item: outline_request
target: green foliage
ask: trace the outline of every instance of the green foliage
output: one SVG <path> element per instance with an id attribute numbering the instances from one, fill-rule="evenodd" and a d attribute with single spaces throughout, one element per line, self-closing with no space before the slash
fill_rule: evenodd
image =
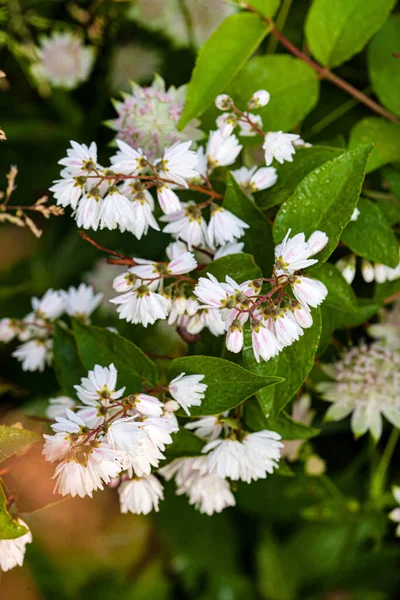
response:
<path id="1" fill-rule="evenodd" d="M 358 204 L 358 208 L 360 213 L 356 221 L 348 223 L 342 234 L 342 241 L 355 253 L 370 260 L 387 265 L 393 268 L 397 266 L 399 259 L 398 243 L 395 235 L 385 216 L 380 209 L 379 206 L 370 200 L 361 197 Z"/>
<path id="2" fill-rule="evenodd" d="M 369 173 L 387 164 L 400 160 L 400 126 L 378 117 L 367 117 L 355 124 L 350 133 L 349 147 L 352 149 L 361 146 L 365 146 L 369 144 L 373 144 L 373 148 L 368 161 L 366 171 Z"/>
<path id="3" fill-rule="evenodd" d="M 312 276 L 324 283 L 328 290 L 328 295 L 323 305 L 330 306 L 338 310 L 348 312 L 357 312 L 358 308 L 357 298 L 351 286 L 349 285 L 340 272 L 335 266 L 329 263 L 325 263 L 315 268 L 312 273 Z"/>
<path id="4" fill-rule="evenodd" d="M 370 43 L 368 49 L 368 69 L 370 78 L 374 91 L 384 106 L 396 114 L 400 116 L 400 100 L 397 92 L 400 86 L 400 67 L 399 60 L 394 54 L 393 49 L 398 45 L 398 41 L 400 37 L 400 15 L 392 15 Z"/>
<path id="5" fill-rule="evenodd" d="M 218 94 L 225 90 L 231 81 L 251 55 L 257 48 L 268 31 L 267 25 L 256 15 L 243 12 L 232 15 L 223 21 L 217 29 L 210 37 L 199 52 L 189 85 L 185 106 L 180 122 L 181 129 L 193 118 L 199 116 L 215 99 Z"/>
<path id="6" fill-rule="evenodd" d="M 370 39 L 381 27 L 395 4 L 395 0 L 336 0 L 332 2 L 328 0 L 314 0 L 308 15 L 306 23 L 306 32 L 307 42 L 312 53 L 316 59 L 324 65 L 330 67 L 335 67 L 345 62 L 355 54 L 361 51 Z"/>
<path id="7" fill-rule="evenodd" d="M 245 365 L 253 372 L 265 377 L 282 377 L 285 381 L 277 386 L 260 390 L 256 395 L 264 414 L 267 418 L 271 416 L 275 418 L 296 393 L 305 380 L 314 363 L 314 358 L 317 350 L 321 329 L 320 311 L 316 308 L 313 312 L 313 324 L 311 328 L 304 330 L 304 335 L 295 343 L 285 348 L 275 357 L 266 362 L 261 361 L 257 364 L 252 350 L 251 339 L 251 334 L 249 330 L 245 331 L 245 341 L 243 353 Z"/>
<path id="8" fill-rule="evenodd" d="M 274 16 L 278 9 L 280 5 L 280 0 L 251 0 L 251 6 L 255 9 L 262 15 L 267 18 Z"/>
<path id="9" fill-rule="evenodd" d="M 255 374 L 227 360 L 208 356 L 194 356 L 180 358 L 173 360 L 167 370 L 167 376 L 170 381 L 182 373 L 187 375 L 196 374 L 203 374 L 205 378 L 201 381 L 208 386 L 200 407 L 194 406 L 190 409 L 191 415 L 207 415 L 218 414 L 235 407 L 263 388 L 280 384 L 283 378 L 264 373 Z"/>
<path id="10" fill-rule="evenodd" d="M 199 274 L 200 276 L 204 276 L 208 273 L 210 273 L 216 277 L 219 281 L 224 281 L 227 274 L 239 283 L 240 283 L 249 279 L 254 279 L 260 277 L 261 271 L 255 263 L 253 256 L 245 253 L 235 254 L 222 257 L 212 262 L 203 269 Z"/>
<path id="11" fill-rule="evenodd" d="M 54 356 L 54 367 L 58 382 L 62 391 L 73 398 L 76 397 L 75 385 L 79 384 L 82 377 L 86 376 L 87 372 L 83 366 L 79 355 L 75 338 L 73 334 L 56 323 L 54 330 L 54 344 L 53 348 Z"/>
<path id="12" fill-rule="evenodd" d="M 265 131 L 275 131 L 280 130 L 287 131 L 296 126 L 317 104 L 319 95 L 319 81 L 314 70 L 302 61 L 285 55 L 258 56 L 248 61 L 228 89 L 229 93 L 240 108 L 244 110 L 251 94 L 260 89 L 267 89 L 271 96 L 268 105 L 256 111 L 262 118 Z"/>
<path id="13" fill-rule="evenodd" d="M 326 162 L 343 154 L 343 150 L 324 146 L 313 146 L 310 148 L 299 148 L 293 158 L 293 162 L 286 162 L 276 165 L 278 180 L 276 184 L 271 188 L 258 193 L 256 199 L 258 206 L 262 209 L 267 209 L 282 203 L 291 196 L 302 179 L 312 171 Z"/>
<path id="14" fill-rule="evenodd" d="M 307 236 L 317 229 L 324 231 L 328 236 L 329 240 L 327 245 L 318 255 L 319 262 L 325 261 L 336 247 L 344 228 L 349 221 L 358 201 L 365 172 L 365 167 L 371 147 L 364 147 L 343 154 L 327 162 L 307 175 L 300 183 L 293 194 L 281 207 L 277 214 L 274 226 L 274 240 L 280 242 L 291 227 L 292 235 L 303 231 Z"/>
<path id="15" fill-rule="evenodd" d="M 257 207 L 242 191 L 234 179 L 229 173 L 227 184 L 227 188 L 223 204 L 226 209 L 230 211 L 249 225 L 249 229 L 245 230 L 245 235 L 241 238 L 245 245 L 245 250 L 254 256 L 255 261 L 260 267 L 263 273 L 267 276 L 271 275 L 274 259 L 274 245 L 272 235 L 272 228 L 261 211 Z"/>
<path id="16" fill-rule="evenodd" d="M 172 435 L 173 443 L 166 447 L 165 455 L 168 462 L 177 458 L 183 457 L 198 456 L 201 452 L 204 442 L 198 437 L 186 429 L 180 427 L 180 430 Z"/>
<path id="17" fill-rule="evenodd" d="M 0 425 L 0 463 L 26 447 L 41 440 L 41 436 L 37 433 L 32 431 L 20 428 Z"/>
<path id="18" fill-rule="evenodd" d="M 26 533 L 27 533 L 27 529 L 12 518 L 7 509 L 6 497 L 0 482 L 0 540 L 10 539 L 14 539 L 20 537 Z"/>
<path id="19" fill-rule="evenodd" d="M 73 325 L 78 351 L 86 370 L 92 369 L 96 363 L 105 367 L 113 362 L 118 372 L 118 387 L 126 386 L 126 394 L 142 391 L 143 384 L 151 386 L 158 383 L 158 370 L 156 366 L 135 344 L 113 332 L 102 328 L 84 325 L 75 320 Z"/>

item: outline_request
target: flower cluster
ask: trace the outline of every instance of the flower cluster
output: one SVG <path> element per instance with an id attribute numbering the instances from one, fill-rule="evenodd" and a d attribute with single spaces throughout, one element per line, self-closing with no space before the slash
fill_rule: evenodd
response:
<path id="1" fill-rule="evenodd" d="M 172 443 L 172 436 L 179 428 L 175 412 L 180 406 L 189 414 L 189 408 L 200 404 L 207 387 L 202 381 L 203 375 L 180 375 L 164 388 L 154 388 L 154 392 L 163 391 L 164 402 L 149 393 L 125 394 L 125 388 L 117 388 L 117 370 L 111 363 L 107 368 L 97 365 L 75 388 L 81 404 L 76 404 L 69 398 L 52 399 L 48 414 L 54 416 L 53 435 L 44 435 L 45 441 L 43 453 L 47 461 L 58 462 L 54 476 L 56 480 L 55 491 L 63 495 L 92 496 L 93 491 L 104 488 L 104 483 L 119 488 L 122 511 L 149 512 L 142 500 L 144 489 L 158 498 L 151 503 L 157 509 L 158 499 L 162 498 L 162 487 L 151 473 L 165 457 L 164 453 L 166 446 Z"/>
<path id="2" fill-rule="evenodd" d="M 27 529 L 27 532 L 21 536 L 13 539 L 0 539 L 0 571 L 7 571 L 12 569 L 17 566 L 22 566 L 23 564 L 27 544 L 32 543 L 32 535 L 27 525 L 22 519 L 17 519 L 18 524 Z"/>
<path id="3" fill-rule="evenodd" d="M 324 399 L 332 403 L 326 414 L 326 419 L 336 421 L 341 420 L 351 414 L 351 427 L 354 433 L 358 437 L 370 431 L 374 439 L 379 440 L 382 430 L 382 415 L 396 427 L 400 427 L 400 398 L 398 393 L 400 382 L 400 355 L 378 342 L 369 345 L 364 343 L 345 351 L 341 359 L 335 363 L 324 366 L 324 370 L 334 380 L 318 383 L 318 389 Z"/>
<path id="4" fill-rule="evenodd" d="M 17 347 L 12 355 L 21 362 L 23 371 L 43 371 L 46 365 L 52 364 L 53 346 L 52 336 L 54 323 L 64 314 L 81 320 L 87 323 L 91 314 L 96 310 L 103 298 L 103 294 L 95 294 L 93 288 L 82 283 L 78 288 L 71 287 L 66 291 L 56 291 L 49 289 L 41 299 L 36 297 L 32 298 L 32 311 L 21 320 L 6 318 L 0 319 L 0 342 L 8 342 L 16 337 L 23 343 Z"/>
<path id="5" fill-rule="evenodd" d="M 387 281 L 394 281 L 400 277 L 400 263 L 394 268 L 378 263 L 373 264 L 372 262 L 362 257 L 361 262 L 361 275 L 366 283 L 370 283 L 374 281 L 378 283 L 383 283 Z M 355 254 L 349 254 L 337 261 L 336 266 L 341 272 L 343 276 L 350 285 L 353 281 L 356 274 L 356 264 L 357 262 Z"/>
<path id="6" fill-rule="evenodd" d="M 201 276 L 194 290 L 194 294 L 201 303 L 200 308 L 218 311 L 227 331 L 226 342 L 227 348 L 232 352 L 237 353 L 241 351 L 244 343 L 244 324 L 250 320 L 253 351 L 257 361 L 261 358 L 266 361 L 275 356 L 285 347 L 290 345 L 303 334 L 303 329 L 311 326 L 313 322 L 310 307 L 316 307 L 325 299 L 327 292 L 325 285 L 319 281 L 297 272 L 315 263 L 316 259 L 311 258 L 327 244 L 327 237 L 325 233 L 316 230 L 306 242 L 304 234 L 297 234 L 291 239 L 289 230 L 282 243 L 275 248 L 275 262 L 272 279 L 262 278 L 238 283 L 228 276 L 223 284 L 209 273 L 207 278 Z M 291 288 L 293 297 L 286 292 L 285 288 Z M 269 291 L 263 290 L 265 285 L 269 285 Z"/>

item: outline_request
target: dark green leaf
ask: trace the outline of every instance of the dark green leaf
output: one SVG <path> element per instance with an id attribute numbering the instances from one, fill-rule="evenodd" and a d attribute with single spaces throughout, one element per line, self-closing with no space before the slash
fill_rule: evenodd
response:
<path id="1" fill-rule="evenodd" d="M 373 39 L 369 45 L 368 50 L 368 68 L 371 82 L 374 91 L 382 103 L 390 110 L 400 116 L 400 99 L 398 91 L 400 87 L 400 65 L 399 60 L 394 54 L 394 48 L 398 47 L 400 36 L 400 15 L 392 15 Z"/>
<path id="2" fill-rule="evenodd" d="M 348 313 L 336 311 L 331 311 L 333 322 L 333 329 L 342 329 L 350 327 L 356 327 L 368 321 L 377 312 L 381 305 L 381 303 L 373 299 L 368 299 L 358 298 L 359 306 L 358 313 Z"/>
<path id="3" fill-rule="evenodd" d="M 274 259 L 274 244 L 272 236 L 272 228 L 260 210 L 255 205 L 242 191 L 230 173 L 227 180 L 227 188 L 224 200 L 223 206 L 249 225 L 249 229 L 245 230 L 245 234 L 241 239 L 245 244 L 245 250 L 254 256 L 256 262 L 261 268 L 263 273 L 268 276 L 271 276 Z"/>
<path id="4" fill-rule="evenodd" d="M 27 529 L 12 518 L 7 509 L 6 502 L 6 497 L 3 489 L 0 483 L 0 540 L 9 539 L 14 539 L 20 537 L 26 533 L 27 533 Z"/>
<path id="5" fill-rule="evenodd" d="M 324 303 L 325 304 L 342 311 L 355 312 L 358 310 L 358 303 L 353 289 L 344 278 L 336 266 L 329 263 L 324 263 L 313 270 L 313 276 L 325 284 L 328 290 L 328 295 Z"/>
<path id="6" fill-rule="evenodd" d="M 259 590 L 263 598 L 270 600 L 295 600 L 299 597 L 297 593 L 296 582 L 291 573 L 292 570 L 287 568 L 284 548 L 279 546 L 273 537 L 271 532 L 266 532 L 263 537 L 261 542 L 258 547 L 256 557 Z"/>
<path id="7" fill-rule="evenodd" d="M 241 12 L 230 16 L 223 21 L 200 49 L 188 88 L 185 106 L 180 120 L 179 127 L 183 128 L 195 117 L 199 116 L 215 99 L 218 94 L 225 90 L 231 81 L 241 68 L 245 62 L 257 48 L 268 31 L 267 25 L 255 14 Z"/>
<path id="8" fill-rule="evenodd" d="M 56 324 L 54 328 L 53 340 L 54 362 L 54 367 L 58 382 L 63 392 L 68 395 L 74 398 L 76 397 L 76 391 L 73 386 L 80 384 L 81 378 L 86 376 L 87 372 L 84 368 L 81 362 L 74 335 L 64 328 Z"/>
<path id="9" fill-rule="evenodd" d="M 113 362 L 118 372 L 118 387 L 126 386 L 126 393 L 134 393 L 142 390 L 143 381 L 150 386 L 158 383 L 158 370 L 155 364 L 134 344 L 125 338 L 106 329 L 91 326 L 87 326 L 75 321 L 73 325 L 79 354 L 86 369 L 91 369 L 97 364 L 105 367 Z"/>
<path id="10" fill-rule="evenodd" d="M 368 41 L 383 25 L 390 11 L 395 4 L 397 0 L 334 0 L 314 0 L 307 17 L 306 26 L 306 34 L 308 46 L 316 59 L 324 65 L 331 67 L 337 66 L 345 62 L 355 54 L 361 51 Z"/>
<path id="11" fill-rule="evenodd" d="M 262 209 L 266 209 L 276 205 L 280 204 L 289 198 L 294 192 L 297 186 L 306 175 L 329 160 L 343 154 L 343 150 L 338 148 L 333 148 L 325 146 L 313 146 L 309 148 L 299 148 L 293 158 L 293 162 L 286 162 L 276 165 L 278 180 L 276 184 L 271 188 L 260 192 L 256 195 L 256 203 Z"/>
<path id="12" fill-rule="evenodd" d="M 297 421 L 294 421 L 286 411 L 282 410 L 276 418 L 271 416 L 266 418 L 258 401 L 254 398 L 250 398 L 244 405 L 244 417 L 246 425 L 254 431 L 258 431 L 263 429 L 267 429 L 275 431 L 281 435 L 284 440 L 294 440 L 309 439 L 319 434 L 320 430 Z"/>
<path id="13" fill-rule="evenodd" d="M 369 173 L 386 164 L 400 160 L 400 126 L 379 117 L 367 117 L 358 122 L 351 130 L 349 145 L 351 149 L 372 144 L 374 145 L 367 164 L 366 172 Z"/>
<path id="14" fill-rule="evenodd" d="M 275 418 L 296 393 L 305 380 L 314 363 L 314 358 L 317 350 L 321 329 L 320 311 L 316 308 L 313 312 L 314 323 L 311 328 L 304 330 L 304 335 L 296 342 L 285 348 L 275 357 L 266 362 L 257 363 L 253 354 L 250 330 L 246 329 L 243 355 L 245 364 L 248 369 L 260 376 L 271 377 L 276 376 L 284 378 L 284 382 L 275 387 L 260 390 L 256 395 L 265 416 Z"/>
<path id="15" fill-rule="evenodd" d="M 324 231 L 328 236 L 329 240 L 327 245 L 318 255 L 319 262 L 325 261 L 337 246 L 343 229 L 350 220 L 352 214 L 357 204 L 365 173 L 365 166 L 372 147 L 365 147 L 344 153 L 340 156 L 327 162 L 307 175 L 298 186 L 293 194 L 281 207 L 276 217 L 274 227 L 274 238 L 277 243 L 283 239 L 289 228 L 293 229 L 291 235 L 301 232 L 305 233 L 307 237 L 318 229 Z"/>
<path id="16" fill-rule="evenodd" d="M 212 274 L 220 281 L 224 281 L 227 274 L 239 283 L 250 279 L 254 279 L 261 276 L 261 272 L 255 263 L 253 257 L 249 254 L 242 253 L 225 256 L 212 262 L 208 265 L 200 272 L 200 276 L 204 276 L 208 273 Z"/>
<path id="17" fill-rule="evenodd" d="M 173 460 L 177 458 L 184 457 L 197 456 L 201 454 L 202 447 L 204 446 L 204 441 L 186 429 L 181 427 L 178 432 L 172 435 L 173 443 L 167 446 L 164 453 L 167 461 Z"/>
<path id="18" fill-rule="evenodd" d="M 260 89 L 267 89 L 271 96 L 269 104 L 256 112 L 262 117 L 265 131 L 290 130 L 301 121 L 317 104 L 319 93 L 319 80 L 314 70 L 302 61 L 287 55 L 276 55 L 258 56 L 250 60 L 244 67 L 229 87 L 228 92 L 240 108 L 245 109 L 248 101 L 253 93 Z"/>
<path id="19" fill-rule="evenodd" d="M 0 425 L 0 462 L 1 462 L 24 448 L 41 440 L 42 438 L 38 433 L 28 430 L 15 427 L 11 427 Z"/>
<path id="20" fill-rule="evenodd" d="M 204 374 L 203 382 L 208 386 L 201 406 L 193 406 L 190 410 L 191 415 L 207 415 L 218 414 L 233 408 L 266 386 L 271 386 L 282 381 L 282 377 L 276 377 L 263 374 L 255 374 L 229 361 L 214 357 L 202 356 L 192 356 L 174 359 L 167 370 L 167 376 L 170 381 L 182 373 L 187 375 L 196 374 Z"/>
<path id="21" fill-rule="evenodd" d="M 341 239 L 353 252 L 372 261 L 384 264 L 395 269 L 399 262 L 399 252 L 397 239 L 389 223 L 377 204 L 365 198 L 360 198 L 358 205 L 360 213 L 356 221 L 349 223 L 343 231 Z"/>

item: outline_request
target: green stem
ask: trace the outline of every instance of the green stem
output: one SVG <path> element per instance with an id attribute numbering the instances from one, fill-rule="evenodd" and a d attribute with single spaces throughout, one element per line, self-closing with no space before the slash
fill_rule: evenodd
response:
<path id="1" fill-rule="evenodd" d="M 288 16 L 293 0 L 283 0 L 279 13 L 276 20 L 276 25 L 279 30 L 282 31 Z M 277 38 L 270 35 L 266 50 L 266 54 L 274 54 L 279 42 Z"/>
<path id="2" fill-rule="evenodd" d="M 378 499 L 382 494 L 385 486 L 387 473 L 391 459 L 400 435 L 400 430 L 396 428 L 393 428 L 388 440 L 388 441 L 377 468 L 372 476 L 370 494 L 372 499 Z"/>

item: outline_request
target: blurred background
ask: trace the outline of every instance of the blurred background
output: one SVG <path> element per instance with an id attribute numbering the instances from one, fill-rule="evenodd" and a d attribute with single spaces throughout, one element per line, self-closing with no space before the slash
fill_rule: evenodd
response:
<path id="1" fill-rule="evenodd" d="M 119 514 L 117 495 L 111 490 L 95 494 L 95 498 L 57 500 L 52 494 L 52 466 L 41 459 L 40 448 L 32 448 L 22 461 L 17 461 L 7 481 L 19 498 L 20 508 L 32 531 L 35 543 L 28 547 L 25 565 L 0 576 L 0 598 L 6 600 L 125 600 L 194 598 L 204 600 L 264 599 L 269 600 L 379 600 L 400 598 L 400 549 L 383 514 L 359 515 L 359 504 L 365 493 L 366 463 L 370 449 L 366 438 L 355 443 L 344 422 L 326 426 L 311 450 L 318 454 L 320 444 L 330 476 L 338 483 L 345 496 L 330 479 L 307 477 L 300 468 L 295 478 L 275 475 L 266 481 L 238 486 L 238 506 L 212 518 L 198 514 L 169 488 L 159 514 L 149 517 Z M 56 162 L 64 156 L 70 139 L 83 143 L 98 142 L 100 161 L 108 159 L 113 133 L 104 123 L 117 116 L 111 100 L 130 90 L 130 81 L 149 86 L 156 72 L 170 85 L 180 86 L 189 80 L 197 50 L 224 17 L 236 10 L 235 4 L 218 0 L 99 0 L 77 2 L 52 0 L 3 0 L 0 5 L 0 126 L 8 139 L 1 142 L 0 189 L 5 189 L 9 165 L 18 165 L 17 188 L 13 195 L 13 204 L 30 205 L 46 193 L 61 169 Z M 66 288 L 83 280 L 93 282 L 98 291 L 110 292 L 111 280 L 98 251 L 80 238 L 74 221 L 68 216 L 37 221 L 44 232 L 39 240 L 26 228 L 0 224 L 0 317 L 23 317 L 30 309 L 30 297 L 40 296 L 49 288 Z M 12 346 L 0 346 L 0 421 L 8 425 L 19 423 L 41 432 L 43 425 L 31 417 L 42 414 L 50 396 L 57 393 L 57 384 L 51 368 L 44 373 L 21 373 L 20 363 L 11 358 Z M 55 89 L 30 69 L 41 38 L 66 29 L 77 32 L 96 54 L 89 78 L 73 90 Z M 320 102 L 298 129 L 308 141 L 342 146 L 351 124 L 369 111 L 355 104 L 330 127 L 314 127 L 325 114 L 349 99 L 344 93 L 323 82 Z M 303 47 L 303 23 L 310 4 L 307 0 L 285 2 L 290 11 L 283 31 L 298 46 Z M 141 257 L 140 242 L 130 235 L 103 231 L 96 239 L 107 246 Z M 361 90 L 368 85 L 364 54 L 360 54 L 337 71 Z M 163 338 L 161 331 L 150 328 L 145 332 L 150 344 L 157 338 L 159 352 L 177 356 L 185 350 L 180 339 Z M 164 234 L 152 232 L 147 239 L 146 258 L 157 256 L 166 243 Z M 142 328 L 119 325 L 120 333 L 133 339 L 144 336 Z M 96 324 L 112 324 L 112 317 L 102 308 Z M 277 46 L 267 38 L 258 52 L 274 52 Z M 381 548 L 381 539 L 386 532 L 388 542 Z M 210 124 L 212 112 L 203 116 Z M 357 465 L 350 459 L 357 453 Z M 318 413 L 314 425 L 320 425 Z"/>

